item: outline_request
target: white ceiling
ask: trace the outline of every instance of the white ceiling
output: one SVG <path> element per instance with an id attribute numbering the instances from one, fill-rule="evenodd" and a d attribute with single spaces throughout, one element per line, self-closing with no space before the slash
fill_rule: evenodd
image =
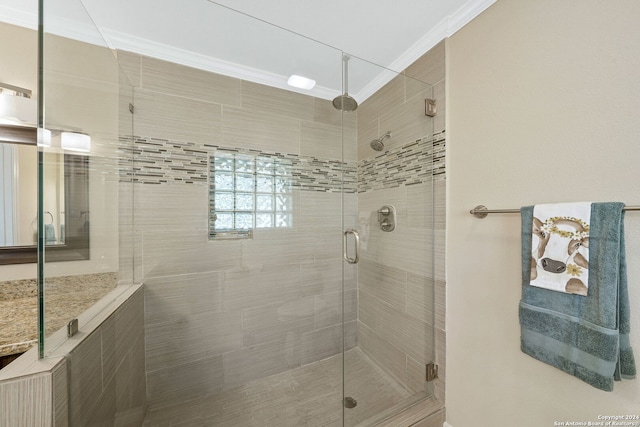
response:
<path id="1" fill-rule="evenodd" d="M 330 99 L 342 92 L 342 50 L 352 56 L 349 65 L 349 91 L 360 103 L 384 84 L 397 72 L 401 71 L 441 40 L 456 31 L 492 4 L 495 0 L 154 0 L 45 0 L 45 30 L 61 35 L 151 56 L 286 89 L 286 79 L 293 73 L 316 79 L 317 85 L 311 95 Z M 0 0 L 0 20 L 36 29 L 37 0 Z"/>

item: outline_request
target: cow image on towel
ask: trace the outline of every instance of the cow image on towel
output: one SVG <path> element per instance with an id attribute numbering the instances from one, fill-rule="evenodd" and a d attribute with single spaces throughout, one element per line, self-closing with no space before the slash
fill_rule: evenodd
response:
<path id="1" fill-rule="evenodd" d="M 534 215 L 532 223 L 532 244 L 530 285 L 568 293 L 586 296 L 588 291 L 589 247 L 589 224 L 582 219 L 569 216 L 553 216 L 546 218 L 539 218 Z"/>

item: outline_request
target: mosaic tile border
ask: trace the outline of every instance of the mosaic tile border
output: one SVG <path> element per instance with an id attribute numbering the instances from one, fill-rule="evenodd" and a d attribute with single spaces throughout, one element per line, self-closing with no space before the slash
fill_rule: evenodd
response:
<path id="1" fill-rule="evenodd" d="M 271 153 L 258 150 L 230 148 L 207 144 L 201 145 L 189 142 L 180 142 L 154 138 L 136 137 L 132 138 L 121 138 L 121 150 L 130 153 L 121 159 L 120 170 L 120 181 L 147 184 L 208 184 L 208 157 L 218 151 L 233 152 L 277 159 L 290 165 L 293 179 L 291 187 L 304 191 L 337 192 L 343 191 L 352 193 L 356 191 L 357 181 L 356 177 L 357 169 L 356 162 L 345 162 L 293 154 Z"/>
<path id="2" fill-rule="evenodd" d="M 194 184 L 198 183 L 207 184 L 208 178 L 207 170 L 209 152 L 200 148 L 195 143 L 172 141 L 155 138 L 134 137 L 121 139 L 121 149 L 130 154 L 122 158 L 121 167 L 121 182 L 130 182 L 148 184 L 157 184 L 180 183 Z"/>
<path id="3" fill-rule="evenodd" d="M 373 158 L 365 159 L 358 162 L 357 171 L 358 182 L 357 187 L 359 193 L 369 191 L 422 183 L 432 179 L 444 179 L 446 174 L 445 165 L 446 137 L 444 131 L 433 135 L 422 138 L 399 147 L 384 152 Z"/>
<path id="4" fill-rule="evenodd" d="M 136 137 L 132 138 L 121 138 L 121 150 L 129 155 L 121 156 L 120 171 L 120 181 L 147 184 L 199 184 L 206 185 L 208 181 L 208 157 L 217 151 L 233 152 L 273 158 L 291 165 L 293 180 L 292 187 L 304 191 L 337 192 L 361 192 L 421 183 L 431 179 L 444 179 L 446 174 L 445 165 L 446 136 L 444 131 L 439 133 L 413 141 L 397 148 L 389 150 L 374 157 L 356 162 L 344 162 L 294 154 L 270 153 L 259 150 L 237 149 L 205 144 L 204 146 L 189 142 L 182 142 L 153 138 Z"/>

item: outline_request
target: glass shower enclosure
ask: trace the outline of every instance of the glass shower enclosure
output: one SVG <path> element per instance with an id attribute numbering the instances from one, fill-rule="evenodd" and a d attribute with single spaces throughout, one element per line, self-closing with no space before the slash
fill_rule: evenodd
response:
<path id="1" fill-rule="evenodd" d="M 145 427 L 194 420 L 209 425 L 260 426 L 372 426 L 433 395 L 433 382 L 427 382 L 427 365 L 434 360 L 434 185 L 438 148 L 433 136 L 433 118 L 425 116 L 425 99 L 434 97 L 430 85 L 266 22 L 209 1 L 162 3 L 167 19 L 135 25 L 155 3 L 141 0 L 121 4 L 94 0 L 50 0 L 44 10 L 44 126 L 91 136 L 88 175 L 91 219 L 80 210 L 91 230 L 91 261 L 96 272 L 108 272 L 121 283 L 144 283 L 144 330 L 148 412 Z M 47 297 L 47 283 L 55 283 L 56 264 L 43 263 L 44 321 L 59 303 Z M 312 90 L 291 87 L 286 82 L 293 73 L 317 81 Z M 44 340 L 44 355 L 54 354 L 57 344 Z M 58 160 L 48 161 L 45 147 L 42 177 Z"/>
<path id="2" fill-rule="evenodd" d="M 38 286 L 41 303 L 39 320 L 41 356 L 53 356 L 66 353 L 60 348 L 78 326 L 83 327 L 130 285 L 141 280 L 134 280 L 134 248 L 132 175 L 133 171 L 132 152 L 133 116 L 129 109 L 133 101 L 133 89 L 114 54 L 80 1 L 55 1 L 40 3 L 39 63 L 38 186 Z"/>

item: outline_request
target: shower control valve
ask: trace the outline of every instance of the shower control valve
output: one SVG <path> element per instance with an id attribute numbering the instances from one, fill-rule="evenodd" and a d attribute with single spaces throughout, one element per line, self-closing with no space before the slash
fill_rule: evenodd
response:
<path id="1" fill-rule="evenodd" d="M 377 211 L 379 224 L 382 231 L 389 232 L 393 231 L 395 229 L 396 221 L 396 212 L 395 208 L 391 205 L 385 205 Z"/>
<path id="2" fill-rule="evenodd" d="M 391 210 L 389 206 L 383 206 L 382 208 L 377 211 L 379 215 L 384 216 L 388 216 L 391 212 Z M 380 219 L 380 216 L 379 217 Z"/>

